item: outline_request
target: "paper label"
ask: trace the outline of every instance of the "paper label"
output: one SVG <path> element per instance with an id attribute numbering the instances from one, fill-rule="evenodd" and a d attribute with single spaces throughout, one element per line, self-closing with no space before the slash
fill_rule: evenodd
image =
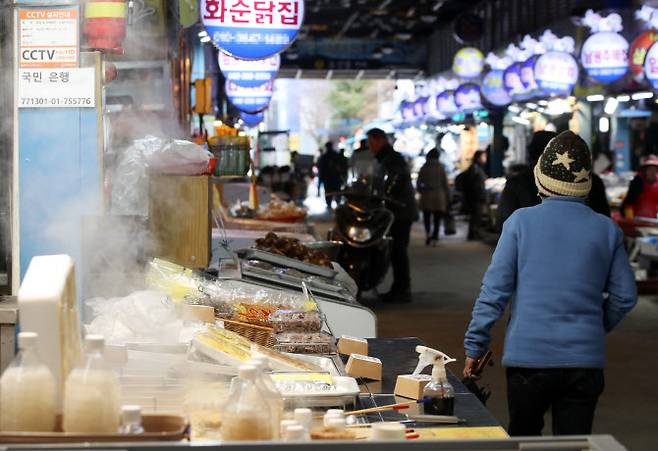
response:
<path id="1" fill-rule="evenodd" d="M 68 108 L 77 107 L 92 108 L 96 106 L 95 89 L 95 68 L 71 68 L 67 69 L 19 69 L 18 94 L 18 108 Z"/>
<path id="2" fill-rule="evenodd" d="M 78 9 L 24 9 L 19 11 L 19 68 L 50 68 L 77 67 L 79 62 Z"/>

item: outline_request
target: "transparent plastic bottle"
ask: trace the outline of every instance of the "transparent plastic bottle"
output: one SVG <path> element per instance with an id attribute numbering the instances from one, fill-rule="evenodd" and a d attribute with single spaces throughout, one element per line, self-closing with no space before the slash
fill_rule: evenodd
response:
<path id="1" fill-rule="evenodd" d="M 228 400 L 223 409 L 221 432 L 223 440 L 230 441 L 271 440 L 273 436 L 271 411 L 263 393 L 258 388 L 256 381 L 259 376 L 259 370 L 251 365 L 244 365 L 239 368 L 239 375 L 236 383 L 232 384 L 232 389 Z"/>
<path id="2" fill-rule="evenodd" d="M 0 379 L 0 429 L 4 431 L 27 432 L 51 432 L 55 429 L 56 411 L 56 386 L 53 374 L 50 370 L 41 360 L 38 355 L 37 346 L 38 334 L 30 332 L 23 332 L 18 334 L 18 343 L 19 353 L 5 371 Z"/>
<path id="3" fill-rule="evenodd" d="M 263 393 L 266 401 L 269 405 L 272 416 L 273 439 L 280 439 L 280 425 L 284 412 L 284 400 L 268 373 L 269 367 L 269 360 L 263 356 L 258 356 L 252 358 L 247 364 L 257 367 L 258 375 L 256 382 L 257 386 Z"/>
<path id="4" fill-rule="evenodd" d="M 118 432 L 122 434 L 140 434 L 144 433 L 144 429 L 142 425 L 141 407 L 136 405 L 122 405 L 121 416 L 122 422 Z"/>
<path id="5" fill-rule="evenodd" d="M 430 415 L 445 415 L 452 416 L 454 413 L 454 402 L 455 398 L 454 389 L 448 381 L 443 358 L 438 358 L 434 364 L 430 383 L 426 385 L 423 391 L 424 398 L 429 398 L 429 401 L 424 403 L 424 413 Z"/>
<path id="6" fill-rule="evenodd" d="M 85 339 L 85 347 L 86 355 L 82 364 L 71 372 L 66 380 L 64 397 L 63 420 L 63 428 L 65 432 L 92 433 L 116 433 L 119 427 L 120 417 L 120 388 L 117 376 L 107 364 L 104 357 L 104 340 L 102 336 L 96 335 L 88 335 Z"/>
<path id="7" fill-rule="evenodd" d="M 305 439 L 310 441 L 310 435 L 313 419 L 313 414 L 311 409 L 305 408 L 298 408 L 294 410 L 294 418 L 299 424 L 303 426 L 305 433 Z"/>

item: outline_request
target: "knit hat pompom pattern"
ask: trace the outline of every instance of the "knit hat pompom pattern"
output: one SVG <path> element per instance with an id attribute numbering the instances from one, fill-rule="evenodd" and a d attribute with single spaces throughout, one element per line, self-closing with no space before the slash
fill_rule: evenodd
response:
<path id="1" fill-rule="evenodd" d="M 592 179 L 591 175 L 592 165 L 591 155 L 586 143 L 577 135 L 570 131 L 565 131 L 551 140 L 546 147 L 534 169 L 536 185 L 540 193 L 547 196 L 561 196 L 586 197 L 591 189 Z"/>

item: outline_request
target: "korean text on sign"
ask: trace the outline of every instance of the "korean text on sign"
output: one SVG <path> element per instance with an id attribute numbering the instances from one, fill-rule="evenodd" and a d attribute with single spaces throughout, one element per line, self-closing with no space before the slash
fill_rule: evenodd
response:
<path id="1" fill-rule="evenodd" d="M 296 28 L 300 26 L 302 19 L 301 15 L 302 9 L 300 5 L 303 0 L 206 0 L 202 13 L 203 21 L 216 21 L 226 26 L 242 27 L 287 28 Z"/>

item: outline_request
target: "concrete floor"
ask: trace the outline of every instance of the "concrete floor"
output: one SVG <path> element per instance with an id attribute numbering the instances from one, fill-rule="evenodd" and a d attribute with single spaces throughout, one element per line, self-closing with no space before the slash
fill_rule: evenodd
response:
<path id="1" fill-rule="evenodd" d="M 366 299 L 363 303 L 377 312 L 379 335 L 385 337 L 418 336 L 430 346 L 437 348 L 458 359 L 451 367 L 454 373 L 461 374 L 463 366 L 463 335 L 469 320 L 473 303 L 478 294 L 482 277 L 489 263 L 493 247 L 479 242 L 464 242 L 463 235 L 442 240 L 436 248 L 425 247 L 422 228 L 418 223 L 414 230 L 410 252 L 413 282 L 413 303 L 409 305 L 384 305 L 372 299 Z M 606 370 L 606 389 L 600 400 L 595 419 L 594 432 L 613 435 L 630 450 L 658 450 L 658 388 L 655 383 L 658 366 L 655 356 L 658 352 L 658 296 L 642 298 L 636 308 L 608 338 L 608 366 Z M 503 425 L 507 425 L 506 389 L 504 371 L 498 360 L 502 353 L 505 320 L 494 327 L 492 349 L 498 358 L 495 366 L 487 370 L 482 382 L 494 392 L 487 406 Z M 550 433 L 550 423 L 547 419 L 546 434 Z"/>

